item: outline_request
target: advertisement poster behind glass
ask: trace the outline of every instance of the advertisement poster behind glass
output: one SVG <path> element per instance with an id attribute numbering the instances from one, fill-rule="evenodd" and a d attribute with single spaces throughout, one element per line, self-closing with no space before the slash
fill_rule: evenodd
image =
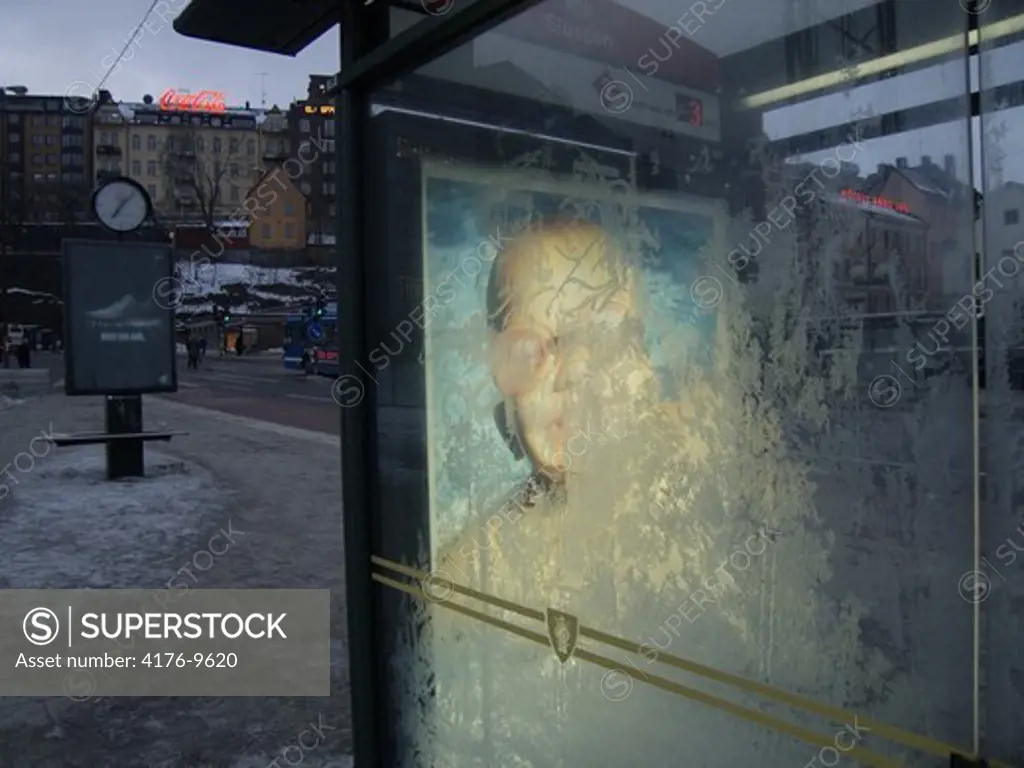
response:
<path id="1" fill-rule="evenodd" d="M 148 243 L 65 240 L 63 244 L 66 337 L 67 341 L 65 387 L 67 395 L 126 395 L 176 391 L 174 320 L 173 306 L 161 306 L 154 298 L 154 287 L 166 284 L 173 274 L 172 252 L 169 245 Z"/>

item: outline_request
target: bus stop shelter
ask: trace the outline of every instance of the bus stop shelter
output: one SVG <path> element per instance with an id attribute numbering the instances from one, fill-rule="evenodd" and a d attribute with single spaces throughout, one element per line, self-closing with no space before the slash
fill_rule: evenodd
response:
<path id="1" fill-rule="evenodd" d="M 1024 656 L 1020 650 L 1021 442 L 1024 408 L 1008 373 L 1021 343 L 1024 175 L 1014 150 L 1024 133 L 1021 0 L 852 0 L 830 4 L 776 0 L 435 0 L 388 2 L 192 0 L 174 23 L 179 34 L 292 57 L 338 25 L 340 68 L 330 86 L 337 116 L 337 276 L 342 497 L 356 766 L 835 765 L 842 757 L 866 765 L 1024 765 Z"/>

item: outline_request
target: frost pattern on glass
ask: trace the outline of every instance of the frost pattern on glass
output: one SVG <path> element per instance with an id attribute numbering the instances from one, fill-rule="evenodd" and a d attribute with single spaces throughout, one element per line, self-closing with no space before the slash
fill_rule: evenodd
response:
<path id="1" fill-rule="evenodd" d="M 963 722 L 966 690 L 947 667 L 967 668 L 957 643 L 924 660 L 911 656 L 919 631 L 942 634 L 944 617 L 919 592 L 937 574 L 953 583 L 965 557 L 951 557 L 949 533 L 919 515 L 963 499 L 969 482 L 969 394 L 950 373 L 907 395 L 899 415 L 883 414 L 865 397 L 865 328 L 833 293 L 833 275 L 850 228 L 849 215 L 826 212 L 806 226 L 777 232 L 755 253 L 760 279 L 746 287 L 720 272 L 725 253 L 746 240 L 757 222 L 748 217 L 710 218 L 680 202 L 660 209 L 626 179 L 581 153 L 571 185 L 544 171 L 540 154 L 509 164 L 525 174 L 517 184 L 504 172 L 477 174 L 475 195 L 457 201 L 458 189 L 435 187 L 447 204 L 434 209 L 427 185 L 429 244 L 425 269 L 436 281 L 493 232 L 512 242 L 556 221 L 606 233 L 607 284 L 589 284 L 595 306 L 632 290 L 644 334 L 632 338 L 593 324 L 593 306 L 584 311 L 586 331 L 608 341 L 587 352 L 587 363 L 606 374 L 574 383 L 586 418 L 568 428 L 578 438 L 565 474 L 530 485 L 530 459 L 516 456 L 500 426 L 503 399 L 488 368 L 497 332 L 487 327 L 487 270 L 451 300 L 429 327 L 426 375 L 434 393 L 431 411 L 434 540 L 414 566 L 442 571 L 456 582 L 536 610 L 564 610 L 585 625 L 638 643 L 635 655 L 578 637 L 578 647 L 606 656 L 641 682 L 576 658 L 561 665 L 552 649 L 429 602 L 408 599 L 409 627 L 393 663 L 406 766 L 572 766 L 685 763 L 694 765 L 805 764 L 814 748 L 643 683 L 644 675 L 660 675 L 756 708 L 760 704 L 665 667 L 656 655 L 672 654 L 941 737 L 952 721 Z M 455 599 L 485 614 L 544 636 L 545 625 L 479 602 Z M 711 306 L 691 288 L 701 275 L 716 276 L 722 293 Z M 791 181 L 769 174 L 769 201 L 781 199 Z M 588 245 L 568 245 L 561 256 L 587 264 Z M 785 718 L 824 732 L 820 721 L 786 711 Z M 537 285 L 553 278 L 543 258 L 531 278 Z M 928 417 L 937 410 L 956 414 L 944 423 Z M 915 336 L 904 327 L 896 344 L 913 343 Z M 935 690 L 935 680 L 952 678 L 952 690 Z M 955 590 L 936 601 L 952 611 Z M 818 259 L 808 262 L 808 241 Z"/>

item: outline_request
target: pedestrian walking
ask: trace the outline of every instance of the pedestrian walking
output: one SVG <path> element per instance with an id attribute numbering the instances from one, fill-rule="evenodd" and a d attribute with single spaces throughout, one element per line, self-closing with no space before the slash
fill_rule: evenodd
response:
<path id="1" fill-rule="evenodd" d="M 187 343 L 188 369 L 193 370 L 198 370 L 198 364 L 200 353 L 200 344 L 198 338 L 191 336 Z"/>

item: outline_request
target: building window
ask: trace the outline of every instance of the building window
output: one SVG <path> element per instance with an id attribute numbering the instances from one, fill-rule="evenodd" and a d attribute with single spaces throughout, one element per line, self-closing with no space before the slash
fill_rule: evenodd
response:
<path id="1" fill-rule="evenodd" d="M 330 137 L 335 136 L 335 121 L 331 119 L 326 120 L 324 125 L 325 131 L 325 136 Z"/>
<path id="2" fill-rule="evenodd" d="M 196 138 L 195 143 L 197 152 L 205 152 L 205 141 L 204 137 L 200 136 Z"/>
<path id="3" fill-rule="evenodd" d="M 328 213 L 329 217 L 333 219 L 336 215 L 336 211 L 335 204 L 331 203 L 328 207 Z"/>
<path id="4" fill-rule="evenodd" d="M 285 224 L 285 237 L 289 239 L 295 237 L 295 225 L 289 222 Z"/>
<path id="5" fill-rule="evenodd" d="M 299 131 L 305 134 L 310 134 L 310 121 L 307 119 L 301 119 L 299 123 Z"/>
<path id="6" fill-rule="evenodd" d="M 240 196 L 239 192 L 239 188 L 233 185 L 230 190 L 230 196 L 231 202 L 239 202 Z"/>
<path id="7" fill-rule="evenodd" d="M 135 177 L 141 176 L 141 161 L 137 160 L 133 160 L 131 163 L 131 175 Z"/>
<path id="8" fill-rule="evenodd" d="M 46 145 L 51 146 L 56 146 L 58 142 L 57 143 L 58 136 L 50 134 L 45 137 L 45 141 Z"/>
<path id="9" fill-rule="evenodd" d="M 131 148 L 134 150 L 141 150 L 141 136 L 136 134 L 131 137 Z"/>
<path id="10" fill-rule="evenodd" d="M 263 223 L 261 227 L 262 238 L 269 239 L 271 236 L 271 225 L 268 223 Z"/>
<path id="11" fill-rule="evenodd" d="M 238 152 L 239 146 L 237 138 L 231 138 L 229 141 L 229 152 L 233 154 Z"/>
<path id="12" fill-rule="evenodd" d="M 21 141 L 20 134 L 16 133 L 10 133 L 8 136 L 9 143 L 17 143 Z"/>
<path id="13" fill-rule="evenodd" d="M 252 138 L 247 141 L 247 155 L 252 157 L 255 153 L 255 142 Z"/>
<path id="14" fill-rule="evenodd" d="M 39 115 L 33 115 L 30 122 L 32 126 L 36 127 L 40 127 L 45 124 L 45 120 L 43 116 Z"/>
<path id="15" fill-rule="evenodd" d="M 20 124 L 20 116 L 16 114 L 11 114 L 8 118 L 8 123 L 13 125 L 14 124 Z"/>
<path id="16" fill-rule="evenodd" d="M 173 151 L 175 148 L 175 140 L 173 136 L 168 136 L 165 142 L 165 146 L 168 151 Z"/>
<path id="17" fill-rule="evenodd" d="M 147 187 L 147 192 L 151 200 L 157 199 L 157 192 L 156 185 L 150 183 Z"/>
<path id="18" fill-rule="evenodd" d="M 217 154 L 221 153 L 222 149 L 222 141 L 220 137 L 213 137 L 213 153 Z"/>
<path id="19" fill-rule="evenodd" d="M 311 187 L 309 183 L 303 182 L 301 185 L 301 190 L 303 194 L 307 196 L 311 194 Z"/>
<path id="20" fill-rule="evenodd" d="M 151 177 L 157 176 L 157 164 L 155 160 L 148 160 L 147 163 L 147 175 Z"/>
<path id="21" fill-rule="evenodd" d="M 229 173 L 231 178 L 238 178 L 238 168 L 237 164 L 231 164 L 229 167 Z"/>
<path id="22" fill-rule="evenodd" d="M 157 149 L 157 137 L 153 134 L 147 134 L 147 150 L 154 151 Z"/>
<path id="23" fill-rule="evenodd" d="M 31 143 L 36 146 L 42 146 L 44 143 L 44 137 L 40 134 L 35 134 L 31 136 L 32 140 Z"/>
<path id="24" fill-rule="evenodd" d="M 284 216 L 295 216 L 295 209 L 293 204 L 287 201 L 284 205 Z"/>
<path id="25" fill-rule="evenodd" d="M 1004 225 L 1016 225 L 1019 221 L 1019 213 L 1018 209 L 1009 209 L 1004 211 Z"/>
<path id="26" fill-rule="evenodd" d="M 32 164 L 37 166 L 41 166 L 45 164 L 45 159 L 44 155 L 38 154 L 34 154 L 32 158 Z"/>
<path id="27" fill-rule="evenodd" d="M 10 152 L 9 157 L 10 162 L 15 163 L 19 163 L 21 160 L 21 156 L 19 152 Z"/>

